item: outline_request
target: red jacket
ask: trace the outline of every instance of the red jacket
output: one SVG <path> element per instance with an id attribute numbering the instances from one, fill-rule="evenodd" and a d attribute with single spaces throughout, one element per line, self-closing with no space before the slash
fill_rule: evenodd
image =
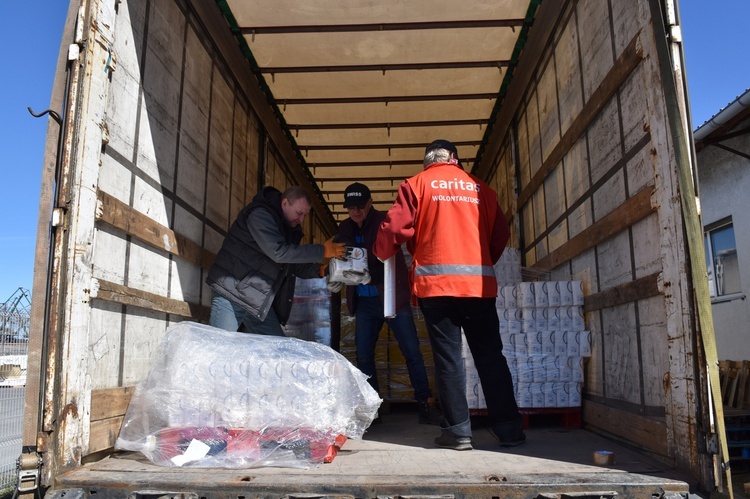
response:
<path id="1" fill-rule="evenodd" d="M 405 242 L 413 258 L 410 274 L 413 294 L 420 298 L 442 296 L 465 297 L 496 297 L 497 285 L 493 267 L 502 254 L 509 238 L 508 223 L 496 200 L 496 193 L 485 183 L 452 163 L 437 163 L 426 167 L 424 171 L 408 179 L 400 186 L 397 198 L 381 226 L 372 252 L 383 261 L 400 250 L 400 245 Z"/>

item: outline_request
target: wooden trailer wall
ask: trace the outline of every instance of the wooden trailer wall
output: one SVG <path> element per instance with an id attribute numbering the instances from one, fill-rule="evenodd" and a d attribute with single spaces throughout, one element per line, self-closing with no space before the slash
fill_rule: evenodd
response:
<path id="1" fill-rule="evenodd" d="M 52 342 L 47 371 L 56 375 L 45 391 L 45 431 L 60 431 L 59 447 L 45 458 L 56 461 L 48 469 L 74 466 L 90 455 L 113 447 L 133 388 L 148 369 L 169 324 L 184 320 L 207 322 L 210 308 L 210 291 L 204 280 L 231 222 L 264 183 L 282 189 L 298 183 L 313 192 L 313 211 L 305 224 L 305 242 L 321 242 L 333 232 L 333 221 L 304 175 L 294 152 L 251 75 L 243 58 L 232 60 L 208 33 L 201 19 L 181 1 L 151 2 L 101 0 L 83 4 L 83 13 L 89 8 L 99 10 L 98 21 L 85 36 L 92 41 L 79 70 L 91 73 L 70 103 L 81 139 L 73 157 L 64 166 L 66 182 L 61 196 L 70 202 L 66 230 L 69 237 L 56 251 L 72 258 L 66 264 L 68 281 L 60 274 L 63 301 L 49 313 L 59 319 L 61 343 Z M 227 31 L 227 43 L 236 55 L 236 45 Z"/>
<path id="2" fill-rule="evenodd" d="M 503 208 L 514 217 L 511 245 L 520 248 L 524 265 L 552 280 L 583 280 L 586 325 L 592 332 L 592 356 L 585 365 L 584 422 L 587 427 L 615 436 L 696 472 L 700 469 L 697 444 L 693 312 L 683 308 L 690 300 L 686 250 L 666 112 L 650 10 L 657 2 L 605 2 L 571 1 L 556 24 L 547 45 L 537 39 L 525 49 L 538 55 L 538 64 L 516 74 L 498 118 L 497 135 L 487 148 L 479 171 L 491 179 Z M 537 25 L 556 21 L 539 17 Z"/>

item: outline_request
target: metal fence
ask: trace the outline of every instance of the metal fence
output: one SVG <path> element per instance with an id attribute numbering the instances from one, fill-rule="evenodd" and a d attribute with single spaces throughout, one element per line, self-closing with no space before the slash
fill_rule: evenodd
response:
<path id="1" fill-rule="evenodd" d="M 16 462 L 21 453 L 25 396 L 25 387 L 28 345 L 29 311 L 24 309 L 10 311 L 0 306 L 0 497 L 5 496 L 14 489 L 17 479 Z"/>

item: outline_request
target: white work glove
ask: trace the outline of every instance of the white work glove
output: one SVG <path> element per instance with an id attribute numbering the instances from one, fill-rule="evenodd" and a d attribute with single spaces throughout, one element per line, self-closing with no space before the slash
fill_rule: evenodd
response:
<path id="1" fill-rule="evenodd" d="M 371 277 L 369 271 L 365 270 L 361 272 L 357 271 L 343 271 L 342 276 L 349 282 L 356 284 L 367 284 L 371 281 Z"/>
<path id="2" fill-rule="evenodd" d="M 343 282 L 333 281 L 330 280 L 330 274 L 327 279 L 326 288 L 332 293 L 336 293 L 340 292 L 344 285 L 344 283 Z"/>

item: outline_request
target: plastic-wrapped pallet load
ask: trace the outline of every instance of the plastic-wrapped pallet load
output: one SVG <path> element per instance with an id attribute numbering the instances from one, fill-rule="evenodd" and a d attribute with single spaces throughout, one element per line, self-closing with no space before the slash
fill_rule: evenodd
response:
<path id="1" fill-rule="evenodd" d="M 182 322 L 170 327 L 150 372 L 137 386 L 127 411 L 116 445 L 117 449 L 139 451 L 155 464 L 165 466 L 245 468 L 262 466 L 307 467 L 330 460 L 332 450 L 347 438 L 360 438 L 375 417 L 381 400 L 361 372 L 342 356 L 327 346 L 299 339 L 230 332 L 191 322 Z"/>

